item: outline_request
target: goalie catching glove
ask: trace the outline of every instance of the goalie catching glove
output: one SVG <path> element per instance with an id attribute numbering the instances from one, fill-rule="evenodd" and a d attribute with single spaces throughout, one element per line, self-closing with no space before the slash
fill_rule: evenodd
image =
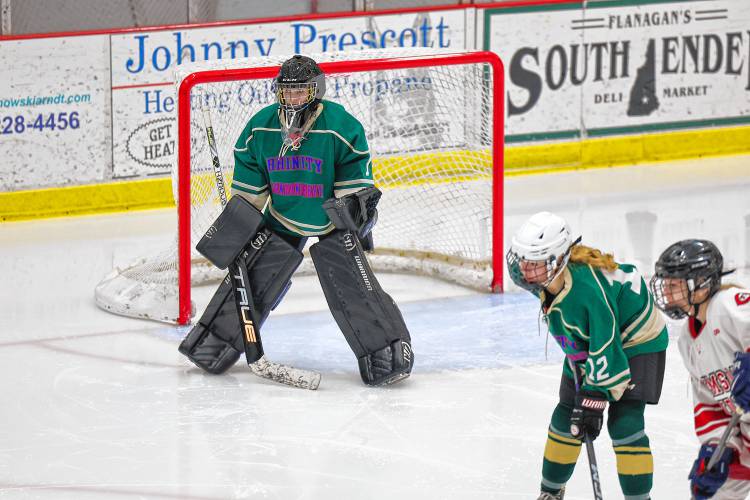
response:
<path id="1" fill-rule="evenodd" d="M 377 211 L 376 207 L 382 195 L 382 191 L 372 186 L 340 198 L 331 198 L 324 202 L 322 206 L 329 218 L 337 229 L 351 231 L 361 240 L 364 251 L 372 251 L 374 247 L 372 235 L 372 230 L 377 221 Z"/>

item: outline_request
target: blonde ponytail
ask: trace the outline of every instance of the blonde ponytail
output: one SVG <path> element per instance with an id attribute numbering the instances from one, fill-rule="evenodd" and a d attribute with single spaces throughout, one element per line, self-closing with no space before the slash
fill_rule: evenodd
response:
<path id="1" fill-rule="evenodd" d="M 597 249 L 579 244 L 572 247 L 570 258 L 570 262 L 585 264 L 611 272 L 615 271 L 618 267 L 612 254 L 604 253 Z"/>

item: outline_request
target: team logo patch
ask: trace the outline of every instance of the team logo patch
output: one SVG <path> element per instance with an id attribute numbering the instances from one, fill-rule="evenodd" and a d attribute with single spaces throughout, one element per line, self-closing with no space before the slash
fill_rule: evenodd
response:
<path id="1" fill-rule="evenodd" d="M 265 232 L 261 232 L 257 234 L 257 235 L 251 243 L 251 245 L 254 249 L 259 250 L 267 240 L 268 236 Z"/>
<path id="2" fill-rule="evenodd" d="M 737 293 L 735 296 L 735 300 L 737 305 L 740 306 L 746 304 L 750 302 L 750 293 Z"/>
<path id="3" fill-rule="evenodd" d="M 352 251 L 356 248 L 356 244 L 353 237 L 352 236 L 349 232 L 346 232 L 343 237 L 344 246 L 347 252 L 351 252 Z"/>
<path id="4" fill-rule="evenodd" d="M 218 229 L 213 225 L 211 225 L 206 232 L 205 235 L 206 238 L 211 239 L 218 231 Z"/>
<path id="5" fill-rule="evenodd" d="M 406 342 L 402 342 L 402 352 L 404 359 L 407 363 L 411 363 L 412 351 L 410 345 Z"/>

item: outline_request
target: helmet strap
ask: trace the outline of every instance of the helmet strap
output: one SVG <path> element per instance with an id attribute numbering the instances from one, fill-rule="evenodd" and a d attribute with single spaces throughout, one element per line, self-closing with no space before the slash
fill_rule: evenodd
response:
<path id="1" fill-rule="evenodd" d="M 712 278 L 709 277 L 704 279 L 701 283 L 696 286 L 696 280 L 692 278 L 687 279 L 686 281 L 688 289 L 688 302 L 693 308 L 693 312 L 692 316 L 696 318 L 698 317 L 699 310 L 701 305 L 710 299 L 711 295 L 708 295 L 703 301 L 699 302 L 695 302 L 693 298 L 695 293 L 700 290 L 706 288 L 710 285 Z"/>
<path id="2" fill-rule="evenodd" d="M 550 284 L 560 275 L 567 265 L 570 258 L 570 255 L 573 247 L 581 242 L 583 236 L 579 236 L 576 240 L 572 242 L 570 246 L 566 249 L 565 253 L 560 257 L 560 261 L 559 265 L 555 262 L 555 268 L 549 269 L 554 271 L 554 275 L 547 280 L 545 284 L 545 288 Z"/>
<path id="3" fill-rule="evenodd" d="M 693 305 L 693 310 L 692 315 L 695 319 L 696 318 L 698 317 L 698 313 L 700 308 L 700 304 L 691 304 Z"/>

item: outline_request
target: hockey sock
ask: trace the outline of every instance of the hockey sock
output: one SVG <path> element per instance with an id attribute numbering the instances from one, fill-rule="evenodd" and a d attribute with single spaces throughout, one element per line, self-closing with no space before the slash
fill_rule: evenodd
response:
<path id="1" fill-rule="evenodd" d="M 649 440 L 645 433 L 644 426 L 644 418 L 645 402 L 628 400 L 615 403 L 610 406 L 608 418 L 608 427 L 616 457 L 618 476 L 622 491 L 626 499 L 647 498 L 651 489 L 653 480 L 653 459 L 649 444 Z"/>
<path id="2" fill-rule="evenodd" d="M 545 448 L 543 463 L 541 489 L 546 492 L 556 493 L 563 488 L 572 475 L 581 449 L 581 441 L 572 437 L 568 430 L 570 426 L 570 418 L 573 407 L 559 402 L 553 413 L 552 418 L 548 431 L 548 436 Z"/>

